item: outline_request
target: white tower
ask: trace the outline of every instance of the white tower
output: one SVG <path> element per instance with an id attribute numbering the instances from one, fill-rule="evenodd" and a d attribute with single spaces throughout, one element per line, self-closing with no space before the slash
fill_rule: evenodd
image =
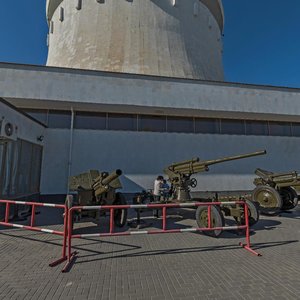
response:
<path id="1" fill-rule="evenodd" d="M 49 25 L 49 49 L 47 65 L 54 66 L 118 72 L 198 79 L 217 80 L 223 80 L 222 51 L 223 10 L 221 0 L 47 0 L 47 17 Z"/>

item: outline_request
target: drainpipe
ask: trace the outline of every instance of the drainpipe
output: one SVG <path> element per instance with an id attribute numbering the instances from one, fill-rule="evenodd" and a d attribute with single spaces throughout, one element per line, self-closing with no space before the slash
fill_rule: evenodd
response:
<path id="1" fill-rule="evenodd" d="M 71 175 L 72 160 L 73 144 L 73 139 L 74 121 L 74 117 L 75 113 L 74 112 L 73 107 L 71 107 L 71 117 L 70 134 L 70 142 L 69 151 L 68 166 L 68 170 L 67 187 L 67 194 L 69 194 L 69 186 L 68 182 L 69 178 Z"/>

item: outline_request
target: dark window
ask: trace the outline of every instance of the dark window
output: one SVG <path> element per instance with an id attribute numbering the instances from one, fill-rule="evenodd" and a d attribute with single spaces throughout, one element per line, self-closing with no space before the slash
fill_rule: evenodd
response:
<path id="1" fill-rule="evenodd" d="M 96 129 L 101 130 L 106 129 L 106 113 L 98 113 L 80 112 L 76 112 L 74 123 L 74 128 L 79 129 Z"/>
<path id="2" fill-rule="evenodd" d="M 204 119 L 196 119 L 195 122 L 195 132 L 198 133 L 206 133 L 215 134 L 220 133 L 220 123 L 218 119 L 208 119 L 202 118 Z"/>
<path id="3" fill-rule="evenodd" d="M 280 122 L 269 122 L 269 125 L 270 135 L 277 136 L 291 136 L 291 125 L 290 123 Z"/>
<path id="4" fill-rule="evenodd" d="M 161 132 L 165 132 L 166 130 L 166 117 L 162 116 L 154 116 L 140 115 L 139 118 L 139 126 L 138 124 L 139 131 L 144 131 Z"/>
<path id="5" fill-rule="evenodd" d="M 26 194 L 30 188 L 30 176 L 31 170 L 32 150 L 32 144 L 24 141 L 22 141 L 19 162 L 18 187 L 17 189 L 18 193 L 22 194 Z"/>
<path id="6" fill-rule="evenodd" d="M 48 111 L 46 110 L 40 110 L 36 109 L 32 110 L 31 109 L 27 109 L 23 111 L 35 119 L 46 125 L 47 125 L 47 117 Z"/>
<path id="7" fill-rule="evenodd" d="M 6 157 L 7 147 L 7 143 L 0 143 L 0 197 L 3 197 L 5 194 L 3 190 L 5 189 L 3 187 L 4 185 L 6 166 Z M 1 214 L 1 210 L 0 211 L 0 216 Z M 1 204 L 0 207 L 1 208 Z"/>
<path id="8" fill-rule="evenodd" d="M 249 135 L 267 135 L 269 134 L 268 129 L 268 123 L 263 121 L 246 121 L 246 134 Z"/>
<path id="9" fill-rule="evenodd" d="M 7 143 L 1 144 L 2 151 L 1 152 L 2 156 L 1 157 L 2 164 L 0 172 L 1 177 L 0 180 L 1 187 L 0 194 L 2 196 L 10 196 L 11 184 L 11 180 L 12 166 L 14 163 L 14 150 L 16 146 L 16 142 L 9 142 Z"/>
<path id="10" fill-rule="evenodd" d="M 1 168 L 0 173 L 0 196 L 7 196 L 13 198 L 20 196 L 38 193 L 39 191 L 41 169 L 42 153 L 42 146 L 18 139 L 17 141 L 11 141 L 5 144 L 0 144 L 0 154 L 2 154 L 0 164 Z"/>
<path id="11" fill-rule="evenodd" d="M 224 134 L 231 134 L 244 135 L 245 133 L 245 125 L 243 120 L 232 120 L 222 119 L 221 122 L 221 133 Z"/>
<path id="12" fill-rule="evenodd" d="M 108 114 L 108 129 L 111 130 L 121 130 L 136 131 L 137 129 L 137 117 L 136 115 L 126 114 Z"/>
<path id="13" fill-rule="evenodd" d="M 42 157 L 42 147 L 38 145 L 33 145 L 32 151 L 31 170 L 31 177 L 30 184 L 31 182 L 30 191 L 31 193 L 35 193 L 39 192 L 40 182 L 41 167 Z"/>
<path id="14" fill-rule="evenodd" d="M 300 123 L 292 123 L 292 128 L 293 136 L 295 136 L 300 137 Z"/>
<path id="15" fill-rule="evenodd" d="M 170 132 L 176 132 L 193 133 L 194 131 L 194 125 L 193 120 L 192 118 L 176 117 L 167 117 L 167 131 Z"/>
<path id="16" fill-rule="evenodd" d="M 53 128 L 70 128 L 71 124 L 71 112 L 67 111 L 51 111 L 49 112 L 48 123 L 48 127 Z"/>

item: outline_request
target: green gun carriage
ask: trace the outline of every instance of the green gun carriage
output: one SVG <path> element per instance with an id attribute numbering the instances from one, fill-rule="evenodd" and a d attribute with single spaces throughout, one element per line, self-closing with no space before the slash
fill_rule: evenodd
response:
<path id="1" fill-rule="evenodd" d="M 175 163 L 164 169 L 164 173 L 168 176 L 168 179 L 171 184 L 171 188 L 172 192 L 169 199 L 174 202 L 201 201 L 217 201 L 224 202 L 229 200 L 227 199 L 204 199 L 192 198 L 190 192 L 191 192 L 190 187 L 195 188 L 197 185 L 197 180 L 190 177 L 194 174 L 201 172 L 209 171 L 209 166 L 212 165 L 229 161 L 247 158 L 266 154 L 265 150 L 246 154 L 234 156 L 211 160 L 202 161 L 198 158 Z M 244 224 L 244 214 L 242 205 L 222 205 L 222 211 L 216 206 L 212 206 L 212 225 L 216 227 L 223 227 L 225 222 L 224 215 L 233 217 L 238 224 Z M 207 207 L 201 206 L 196 209 L 196 220 L 199 227 L 207 227 L 208 225 Z M 249 221 L 252 226 L 259 220 L 258 204 L 249 200 L 245 200 L 248 206 L 249 212 Z M 205 232 L 205 233 L 216 237 L 222 233 L 219 229 L 215 231 Z M 234 200 L 241 200 L 239 196 Z"/>
<path id="2" fill-rule="evenodd" d="M 199 198 L 192 198 L 190 193 L 191 189 L 197 187 L 197 182 L 196 178 L 191 178 L 192 175 L 202 172 L 209 171 L 209 166 L 212 165 L 229 161 L 267 154 L 265 150 L 246 154 L 205 161 L 202 161 L 198 158 L 194 158 L 190 160 L 174 163 L 164 169 L 164 173 L 168 176 L 168 179 L 171 184 L 171 194 L 168 201 L 175 202 L 187 202 L 191 201 L 196 202 L 211 202 L 215 201 L 224 202 L 240 200 L 245 200 L 248 206 L 249 220 L 250 225 L 254 225 L 259 219 L 258 203 L 238 196 L 230 199 L 214 198 L 205 199 Z M 224 216 L 230 216 L 234 218 L 238 224 L 244 224 L 245 220 L 243 206 L 234 204 L 232 205 L 222 205 L 222 212 L 218 206 L 212 206 L 211 213 L 213 227 L 223 227 L 225 223 Z M 208 208 L 204 206 L 199 206 L 196 210 L 196 221 L 199 227 L 208 227 Z M 136 195 L 134 202 L 139 204 L 154 200 L 150 193 L 144 192 Z M 221 234 L 221 230 L 217 230 L 213 231 L 208 231 L 203 233 L 216 237 Z"/>
<path id="3" fill-rule="evenodd" d="M 284 173 L 275 173 L 257 168 L 255 174 L 259 177 L 254 179 L 254 183 L 256 186 L 252 194 L 252 200 L 257 201 L 260 205 L 261 212 L 265 214 L 272 215 L 277 214 L 283 210 L 288 210 L 292 209 L 296 207 L 298 203 L 298 196 L 296 190 L 300 188 L 300 178 L 299 174 L 295 171 Z"/>
<path id="4" fill-rule="evenodd" d="M 69 178 L 69 190 L 76 192 L 74 199 L 68 206 L 76 205 L 85 206 L 110 205 L 126 205 L 125 197 L 120 192 L 116 192 L 117 189 L 121 189 L 122 187 L 119 177 L 123 172 L 118 169 L 110 174 L 107 172 L 101 172 L 97 170 L 92 170 Z M 107 212 L 103 211 L 97 210 L 89 210 L 87 211 L 77 212 L 76 219 L 91 218 L 96 221 Z M 123 227 L 126 223 L 127 219 L 127 209 L 115 209 L 114 220 L 115 224 L 119 227 Z"/>

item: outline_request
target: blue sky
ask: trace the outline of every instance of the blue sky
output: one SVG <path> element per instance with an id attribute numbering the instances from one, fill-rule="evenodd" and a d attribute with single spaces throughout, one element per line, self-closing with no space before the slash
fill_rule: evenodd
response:
<path id="1" fill-rule="evenodd" d="M 300 87 L 300 37 L 300 0 L 223 0 L 225 13 L 224 54 L 223 58 L 226 81 L 294 87 Z M 46 39 L 47 27 L 45 16 L 45 0 L 10 0 L 6 1 L 2 0 L 0 12 L 0 35 L 1 39 L 0 56 L 0 62 L 12 62 L 28 64 L 45 64 L 47 55 Z"/>
<path id="2" fill-rule="evenodd" d="M 232 81 L 249 83 L 268 84 L 281 86 L 300 87 L 300 75 L 299 71 L 300 67 L 300 0 L 223 0 L 225 12 L 224 62 L 225 74 L 227 80 Z"/>

